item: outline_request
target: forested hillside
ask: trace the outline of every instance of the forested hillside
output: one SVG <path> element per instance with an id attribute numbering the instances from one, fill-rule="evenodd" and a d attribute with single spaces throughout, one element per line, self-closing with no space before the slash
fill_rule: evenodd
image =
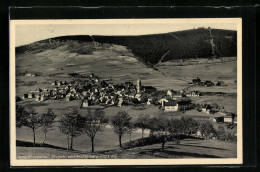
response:
<path id="1" fill-rule="evenodd" d="M 151 64 L 153 65 L 161 61 L 162 62 L 178 59 L 201 58 L 226 57 L 236 56 L 237 48 L 237 35 L 236 31 L 223 30 L 203 28 L 189 30 L 160 34 L 137 36 L 91 36 L 87 35 L 83 36 L 63 36 L 37 42 L 16 48 L 16 54 L 27 52 L 37 53 L 49 49 L 53 49 L 65 45 L 67 46 L 67 50 L 73 53 L 84 54 L 90 54 L 96 49 L 95 45 L 101 43 L 104 47 L 104 48 L 110 44 L 115 44 L 125 46 L 136 56 L 136 58 L 146 64 Z"/>

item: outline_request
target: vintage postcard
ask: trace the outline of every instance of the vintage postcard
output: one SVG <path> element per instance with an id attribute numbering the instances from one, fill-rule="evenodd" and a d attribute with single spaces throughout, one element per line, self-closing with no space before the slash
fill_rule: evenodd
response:
<path id="1" fill-rule="evenodd" d="M 120 165 L 188 165 L 243 164 L 242 148 L 242 18 L 195 18 L 193 19 L 103 19 L 69 20 L 10 20 L 10 158 L 11 166 L 97 166 Z"/>

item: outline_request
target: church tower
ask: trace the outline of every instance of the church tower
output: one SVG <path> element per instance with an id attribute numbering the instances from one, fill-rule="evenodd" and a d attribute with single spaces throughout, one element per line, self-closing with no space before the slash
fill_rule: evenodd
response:
<path id="1" fill-rule="evenodd" d="M 137 83 L 137 93 L 140 93 L 141 91 L 141 82 L 140 78 L 138 78 Z"/>

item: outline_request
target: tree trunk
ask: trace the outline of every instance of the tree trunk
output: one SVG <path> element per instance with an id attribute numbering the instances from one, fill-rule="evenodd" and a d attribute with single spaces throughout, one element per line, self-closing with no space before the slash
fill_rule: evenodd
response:
<path id="1" fill-rule="evenodd" d="M 162 150 L 164 150 L 165 142 L 162 142 Z"/>
<path id="2" fill-rule="evenodd" d="M 91 137 L 92 148 L 92 152 L 94 152 L 94 137 Z"/>
<path id="3" fill-rule="evenodd" d="M 33 143 L 33 147 L 35 147 L 35 130 L 33 126 L 33 140 L 34 138 Z"/>
<path id="4" fill-rule="evenodd" d="M 46 131 L 45 133 L 43 143 L 44 145 L 46 138 Z"/>
<path id="5" fill-rule="evenodd" d="M 142 139 L 144 136 L 144 129 L 142 129 Z"/>
<path id="6" fill-rule="evenodd" d="M 131 132 L 129 135 L 129 140 L 131 143 Z"/>
<path id="7" fill-rule="evenodd" d="M 167 140 L 166 136 L 163 136 L 162 145 L 162 150 L 164 150 L 165 142 L 166 144 Z"/>
<path id="8" fill-rule="evenodd" d="M 71 139 L 70 150 L 73 150 L 73 136 L 71 136 Z"/>
<path id="9" fill-rule="evenodd" d="M 69 134 L 67 137 L 67 150 L 69 150 Z"/>
<path id="10" fill-rule="evenodd" d="M 123 135 L 119 135 L 119 144 L 122 149 L 122 147 L 121 140 L 122 136 Z"/>

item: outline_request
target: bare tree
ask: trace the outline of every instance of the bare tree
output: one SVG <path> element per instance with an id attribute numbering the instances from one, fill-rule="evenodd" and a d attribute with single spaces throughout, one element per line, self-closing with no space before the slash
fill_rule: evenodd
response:
<path id="1" fill-rule="evenodd" d="M 181 120 L 172 118 L 169 122 L 169 126 L 168 131 L 169 131 L 172 136 L 173 134 L 173 136 L 177 134 L 182 133 L 183 124 Z"/>
<path id="2" fill-rule="evenodd" d="M 162 149 L 164 149 L 165 144 L 167 141 L 167 137 L 169 124 L 169 120 L 165 118 L 162 117 L 158 118 L 153 117 L 152 119 L 151 117 L 149 124 L 149 128 L 151 132 L 151 136 L 152 135 L 156 136 L 160 138 L 162 143 Z"/>
<path id="3" fill-rule="evenodd" d="M 194 133 L 198 130 L 199 124 L 197 121 L 189 117 L 184 117 L 184 115 L 181 119 L 182 125 L 182 132 L 189 135 Z"/>
<path id="4" fill-rule="evenodd" d="M 25 109 L 24 106 L 18 105 L 16 105 L 16 127 L 20 128 L 21 126 L 22 128 L 22 123 L 21 123 L 23 118 L 24 118 L 25 113 Z"/>
<path id="5" fill-rule="evenodd" d="M 135 123 L 135 126 L 141 128 L 142 130 L 142 139 L 144 136 L 144 130 L 148 128 L 149 127 L 149 123 L 150 117 L 149 115 L 143 115 L 143 114 L 139 116 Z"/>
<path id="6" fill-rule="evenodd" d="M 73 138 L 78 136 L 82 134 L 82 130 L 84 126 L 84 119 L 78 112 L 78 110 L 74 109 L 68 109 L 64 116 L 60 118 L 60 123 L 59 127 L 61 132 L 62 133 L 67 135 L 67 150 L 73 150 Z"/>
<path id="7" fill-rule="evenodd" d="M 90 137 L 92 145 L 92 152 L 94 152 L 94 139 L 97 133 L 98 132 L 102 132 L 103 129 L 108 122 L 108 120 L 105 116 L 105 114 L 103 110 L 101 109 L 97 109 L 94 113 L 89 110 L 85 118 L 85 123 L 83 131 L 87 134 L 88 137 Z"/>
<path id="8" fill-rule="evenodd" d="M 25 107 L 23 111 L 22 108 L 19 110 L 18 115 L 17 113 L 19 119 L 18 119 L 20 127 L 21 126 L 25 126 L 31 128 L 33 132 L 33 146 L 35 146 L 36 139 L 35 138 L 35 130 L 40 127 L 41 127 L 42 123 L 41 122 L 41 115 L 36 112 L 34 107 L 30 105 L 29 105 Z M 20 113 L 22 114 L 19 114 Z"/>
<path id="9" fill-rule="evenodd" d="M 131 143 L 131 139 L 132 133 L 136 131 L 137 129 L 135 127 L 134 123 L 130 122 L 130 124 L 129 124 L 127 133 L 129 134 L 129 140 Z"/>
<path id="10" fill-rule="evenodd" d="M 202 134 L 203 135 L 208 138 L 211 136 L 212 133 L 213 135 L 216 134 L 216 131 L 212 123 L 208 122 L 204 122 L 206 123 L 201 123 L 199 127 L 200 130 Z"/>
<path id="11" fill-rule="evenodd" d="M 53 127 L 53 123 L 55 118 L 56 118 L 56 116 L 51 109 L 48 109 L 47 113 L 42 114 L 41 119 L 42 126 L 42 130 L 44 133 L 44 137 L 43 144 L 45 143 L 46 139 L 47 132 Z"/>
<path id="12" fill-rule="evenodd" d="M 116 115 L 113 117 L 112 122 L 113 129 L 115 133 L 119 136 L 119 144 L 122 149 L 122 142 L 121 144 L 122 135 L 127 133 L 128 131 L 128 130 L 130 123 L 131 117 L 126 113 L 128 112 L 123 111 L 121 112 L 120 112 Z"/>

